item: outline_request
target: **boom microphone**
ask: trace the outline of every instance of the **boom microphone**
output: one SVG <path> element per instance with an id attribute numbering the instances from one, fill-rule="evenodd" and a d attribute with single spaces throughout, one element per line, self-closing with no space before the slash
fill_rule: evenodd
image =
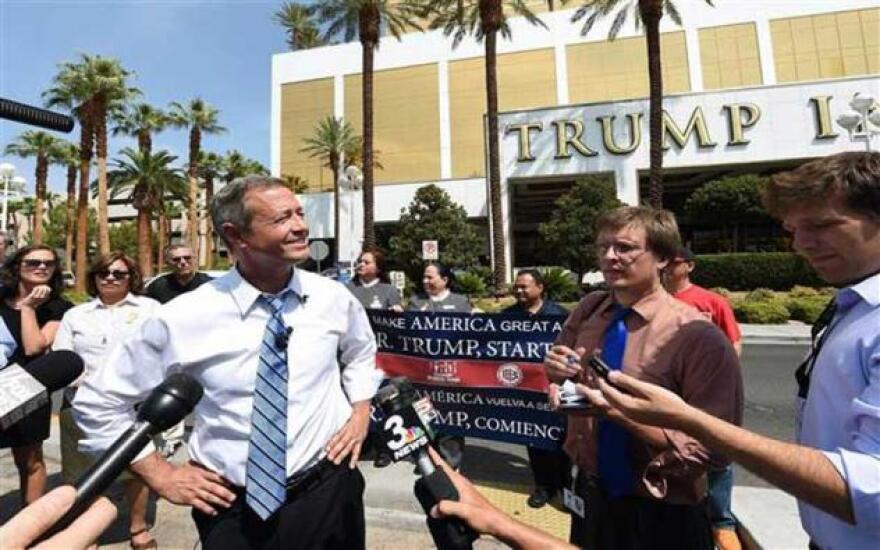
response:
<path id="1" fill-rule="evenodd" d="M 69 116 L 3 98 L 0 98 L 0 118 L 57 131 L 68 133 L 72 131 L 74 127 L 74 119 Z"/>
<path id="2" fill-rule="evenodd" d="M 152 437 L 178 424 L 195 406 L 203 395 L 203 387 L 191 377 L 181 372 L 171 375 L 152 391 L 138 409 L 135 423 L 113 443 L 103 455 L 76 483 L 76 494 L 74 502 L 69 510 L 42 538 L 46 539 L 67 527 L 83 512 L 91 505 L 92 501 L 107 489 L 110 485 L 152 439 Z"/>
<path id="3" fill-rule="evenodd" d="M 79 377 L 84 368 L 82 359 L 75 352 L 64 350 L 46 353 L 23 367 L 13 363 L 0 370 L 0 429 L 5 430 L 37 409 L 47 404 L 52 393 L 67 386 Z"/>
<path id="4" fill-rule="evenodd" d="M 396 377 L 377 392 L 374 401 L 385 415 L 379 435 L 395 462 L 412 456 L 421 476 L 416 482 L 414 492 L 427 515 L 427 523 L 436 547 L 440 550 L 451 550 L 472 549 L 472 543 L 479 535 L 463 522 L 457 519 L 440 519 L 429 516 L 431 508 L 441 500 L 459 500 L 458 492 L 444 471 L 436 468 L 426 450 L 435 436 L 430 424 L 437 415 L 428 396 L 419 399 L 412 386 L 405 377 Z"/>

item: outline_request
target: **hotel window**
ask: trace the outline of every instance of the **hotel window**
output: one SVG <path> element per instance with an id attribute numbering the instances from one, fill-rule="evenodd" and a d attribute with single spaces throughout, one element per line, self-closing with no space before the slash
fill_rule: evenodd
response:
<path id="1" fill-rule="evenodd" d="M 704 88 L 710 90 L 762 84 L 761 66 L 757 42 L 756 29 L 754 23 L 749 23 L 699 29 L 699 39 Z"/>
<path id="2" fill-rule="evenodd" d="M 567 45 L 569 96 L 571 103 L 596 102 L 644 97 L 649 94 L 646 42 L 643 36 Z M 661 33 L 661 62 L 664 94 L 690 92 L 687 51 L 684 31 Z"/>
<path id="3" fill-rule="evenodd" d="M 322 191 L 331 190 L 333 186 L 331 171 L 321 166 L 321 161 L 299 151 L 306 145 L 302 141 L 314 133 L 314 129 L 320 120 L 333 112 L 333 78 L 282 84 L 281 91 L 280 166 L 282 175 L 298 176 L 309 182 L 309 191 Z"/>
<path id="4" fill-rule="evenodd" d="M 374 147 L 378 160 L 385 168 L 373 170 L 376 184 L 435 180 L 440 178 L 438 71 L 436 64 L 430 64 L 403 68 L 383 70 L 374 72 Z M 345 117 L 353 126 L 358 135 L 362 135 L 362 79 L 360 74 L 345 76 Z"/>
<path id="5" fill-rule="evenodd" d="M 486 111 L 485 66 L 483 57 L 479 57 L 449 62 L 449 89 L 452 178 L 483 177 L 485 170 L 485 146 L 483 136 L 483 117 Z M 497 61 L 499 111 L 504 111 L 556 105 L 556 79 L 553 49 L 540 49 L 499 55 Z"/>
<path id="6" fill-rule="evenodd" d="M 779 83 L 880 73 L 880 9 L 867 9 L 776 20 L 770 22 L 776 72 Z"/>

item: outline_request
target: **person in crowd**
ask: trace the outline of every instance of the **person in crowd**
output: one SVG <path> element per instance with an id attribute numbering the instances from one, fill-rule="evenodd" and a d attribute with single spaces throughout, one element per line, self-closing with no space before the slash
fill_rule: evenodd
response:
<path id="1" fill-rule="evenodd" d="M 94 548 L 101 534 L 113 524 L 117 514 L 117 509 L 109 499 L 103 496 L 98 498 L 75 520 L 66 528 L 36 546 L 36 542 L 60 519 L 74 503 L 76 491 L 72 486 L 62 486 L 54 489 L 30 504 L 0 527 L 0 540 L 4 549 L 15 550 L 35 547 L 41 549 L 85 550 Z"/>
<path id="2" fill-rule="evenodd" d="M 208 274 L 197 271 L 198 260 L 194 256 L 192 249 L 182 244 L 173 244 L 166 249 L 165 258 L 172 271 L 153 280 L 147 287 L 146 294 L 151 298 L 163 304 L 187 292 L 194 290 L 212 279 Z"/>
<path id="3" fill-rule="evenodd" d="M 385 268 L 385 257 L 383 252 L 377 248 L 370 248 L 362 251 L 357 260 L 356 277 L 345 285 L 355 296 L 366 309 L 385 309 L 399 312 L 403 311 L 400 293 L 396 288 L 388 282 L 388 278 Z"/>
<path id="4" fill-rule="evenodd" d="M 535 487 L 527 502 L 530 507 L 540 508 L 547 504 L 553 497 L 565 487 L 570 466 L 567 457 L 562 449 L 552 451 L 530 446 L 527 447 L 530 466 L 532 471 Z M 552 300 L 545 297 L 545 281 L 540 271 L 533 269 L 526 269 L 518 272 L 514 282 L 513 289 L 516 302 L 502 311 L 504 313 L 529 316 L 549 315 L 566 316 L 570 312 Z"/>
<path id="5" fill-rule="evenodd" d="M 296 548 L 365 548 L 365 526 L 363 500 L 364 479 L 356 467 L 369 422 L 370 403 L 383 377 L 375 362 L 376 342 L 363 307 L 341 284 L 294 266 L 308 259 L 308 229 L 300 201 L 280 178 L 249 176 L 232 181 L 215 194 L 211 206 L 212 223 L 235 255 L 237 265 L 225 275 L 165 304 L 113 353 L 107 365 L 83 380 L 74 401 L 75 415 L 86 436 L 80 447 L 92 453 L 105 449 L 125 430 L 135 416 L 134 406 L 171 371 L 189 374 L 204 387 L 204 395 L 194 409 L 194 425 L 189 447 L 191 461 L 175 467 L 148 446 L 133 462 L 130 469 L 169 502 L 193 507 L 193 517 L 204 549 Z"/>
<path id="6" fill-rule="evenodd" d="M 379 248 L 370 248 L 362 251 L 357 260 L 356 276 L 353 280 L 346 283 L 346 287 L 352 292 L 365 309 L 385 309 L 399 312 L 403 311 L 400 293 L 393 285 L 389 284 L 385 266 L 385 255 Z M 384 468 L 391 464 L 392 458 L 388 451 L 379 445 L 373 433 L 370 431 L 364 446 L 366 450 L 372 448 L 376 450 L 374 465 L 379 468 Z"/>
<path id="7" fill-rule="evenodd" d="M 422 281 L 424 294 L 413 296 L 410 300 L 407 309 L 411 311 L 457 312 L 471 313 L 473 309 L 467 297 L 453 292 L 455 280 L 453 272 L 445 265 L 435 262 L 431 262 L 425 267 Z"/>
<path id="8" fill-rule="evenodd" d="M 696 260 L 693 253 L 688 247 L 682 246 L 664 271 L 664 281 L 667 291 L 677 299 L 694 307 L 718 327 L 728 338 L 739 356 L 742 352 L 741 332 L 729 302 L 724 296 L 706 289 L 691 282 L 690 277 L 696 266 Z M 723 469 L 708 472 L 709 505 L 716 547 L 720 550 L 740 550 L 741 544 L 736 533 L 736 519 L 732 511 L 731 501 L 734 477 L 732 464 Z"/>
<path id="9" fill-rule="evenodd" d="M 610 378 L 622 391 L 600 382 L 601 395 L 589 390 L 589 396 L 597 405 L 610 408 L 631 421 L 685 431 L 710 448 L 722 453 L 797 498 L 802 524 L 811 541 L 810 549 L 876 550 L 880 536 L 880 352 L 880 153 L 846 152 L 812 161 L 794 170 L 773 176 L 764 192 L 764 205 L 792 235 L 792 245 L 825 281 L 841 288 L 814 325 L 812 350 L 797 370 L 796 443 L 781 442 L 737 427 L 692 406 L 665 389 L 621 375 Z"/>
<path id="10" fill-rule="evenodd" d="M 92 300 L 74 307 L 65 313 L 55 338 L 53 350 L 71 350 L 82 357 L 85 367 L 83 375 L 65 390 L 60 418 L 62 475 L 66 483 L 73 484 L 93 464 L 94 458 L 78 451 L 78 443 L 84 436 L 74 420 L 71 405 L 81 380 L 108 363 L 110 352 L 126 338 L 135 332 L 146 319 L 154 315 L 159 303 L 143 295 L 143 279 L 138 264 L 122 252 L 114 252 L 98 259 L 88 270 L 87 289 Z M 130 543 L 134 550 L 157 548 L 157 544 L 149 532 L 146 517 L 150 491 L 144 483 L 126 473 L 120 478 L 125 480 L 125 496 L 130 509 L 129 520 Z"/>
<path id="11" fill-rule="evenodd" d="M 6 249 L 8 248 L 7 235 L 5 231 L 0 231 L 0 263 L 2 263 L 6 258 L 8 250 Z"/>
<path id="12" fill-rule="evenodd" d="M 737 424 L 742 418 L 742 380 L 736 352 L 721 332 L 694 309 L 668 295 L 661 283 L 661 272 L 674 257 L 681 242 L 673 213 L 646 207 L 623 206 L 606 213 L 598 220 L 596 244 L 599 265 L 610 292 L 595 292 L 584 297 L 567 320 L 557 340 L 544 359 L 549 381 L 559 384 L 573 377 L 582 392 L 594 381 L 587 357 L 598 349 L 607 367 L 664 384 L 686 398 L 690 404 Z M 571 542 L 582 547 L 600 549 L 633 548 L 667 548 L 712 549 L 714 545 L 706 500 L 706 471 L 726 466 L 728 460 L 680 431 L 656 429 L 630 420 L 613 411 L 594 407 L 570 414 L 565 448 L 576 468 L 574 498 L 568 500 L 572 515 Z M 550 384 L 550 405 L 559 406 L 559 386 Z"/>
<path id="13" fill-rule="evenodd" d="M 0 270 L 3 294 L 0 303 L 0 316 L 14 339 L 15 350 L 9 359 L 10 363 L 25 365 L 50 349 L 62 317 L 72 304 L 60 296 L 64 285 L 54 249 L 44 245 L 32 245 L 19 248 Z M 42 441 L 48 438 L 51 405 L 47 404 L 0 433 L 0 448 L 11 448 L 15 464 L 19 474 L 22 500 L 25 505 L 33 502 L 45 492 L 47 475 L 42 449 Z"/>

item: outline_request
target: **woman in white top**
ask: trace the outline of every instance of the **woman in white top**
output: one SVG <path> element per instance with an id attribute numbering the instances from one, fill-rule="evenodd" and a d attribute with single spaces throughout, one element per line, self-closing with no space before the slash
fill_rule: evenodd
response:
<path id="1" fill-rule="evenodd" d="M 114 347 L 137 329 L 159 306 L 159 302 L 139 294 L 143 291 L 143 280 L 140 269 L 135 261 L 121 252 L 114 252 L 99 259 L 89 268 L 87 283 L 89 294 L 94 297 L 91 301 L 72 308 L 63 317 L 53 345 L 54 350 L 64 349 L 74 351 L 83 358 L 85 369 L 83 375 L 66 390 L 60 418 L 61 434 L 62 474 L 66 482 L 73 483 L 91 465 L 95 458 L 78 451 L 77 444 L 83 434 L 74 421 L 70 404 L 80 381 L 100 368 L 113 368 L 106 361 Z M 145 484 L 129 475 L 123 474 L 126 498 L 131 509 L 129 523 L 131 546 L 136 550 L 157 549 L 157 544 L 150 533 L 146 520 L 149 492 Z"/>

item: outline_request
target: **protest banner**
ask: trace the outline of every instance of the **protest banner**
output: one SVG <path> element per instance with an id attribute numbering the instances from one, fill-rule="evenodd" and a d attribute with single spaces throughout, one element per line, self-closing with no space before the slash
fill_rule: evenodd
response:
<path id="1" fill-rule="evenodd" d="M 496 440 L 548 449 L 557 449 L 564 434 L 565 419 L 549 409 L 546 393 L 548 383 L 542 365 L 544 356 L 560 331 L 565 320 L 563 316 L 527 316 L 504 314 L 481 314 L 418 312 L 395 313 L 391 311 L 368 310 L 378 347 L 377 363 L 388 377 L 405 376 L 420 391 L 429 395 L 439 413 L 436 427 L 447 434 Z"/>

